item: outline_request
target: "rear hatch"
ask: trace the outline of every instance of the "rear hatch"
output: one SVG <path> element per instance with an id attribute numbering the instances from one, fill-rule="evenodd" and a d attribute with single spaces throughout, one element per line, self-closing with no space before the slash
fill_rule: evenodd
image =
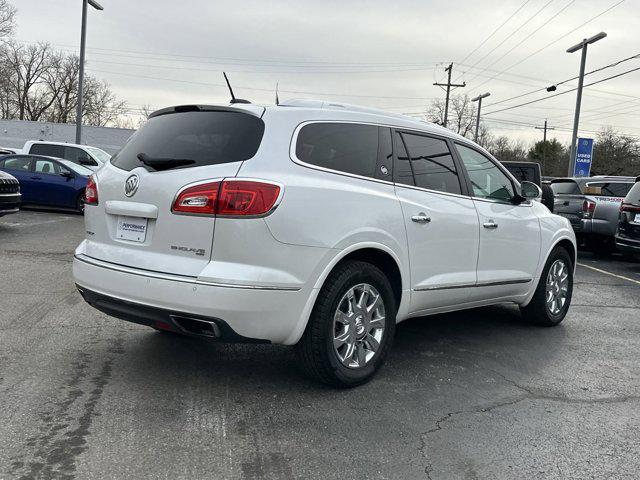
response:
<path id="1" fill-rule="evenodd" d="M 121 150 L 97 174 L 98 205 L 86 205 L 85 218 L 87 238 L 85 253 L 89 257 L 124 266 L 172 274 L 196 277 L 211 259 L 216 217 L 172 213 L 172 205 L 179 191 L 190 184 L 235 177 L 242 163 L 256 155 L 264 132 L 264 124 L 261 118 L 263 107 L 213 107 L 185 106 L 158 111 L 135 133 Z"/>
<path id="2" fill-rule="evenodd" d="M 554 213 L 562 216 L 568 219 L 574 228 L 580 228 L 581 222 L 583 215 L 582 208 L 585 197 L 576 181 L 569 179 L 558 179 L 551 182 L 551 188 L 554 193 Z"/>

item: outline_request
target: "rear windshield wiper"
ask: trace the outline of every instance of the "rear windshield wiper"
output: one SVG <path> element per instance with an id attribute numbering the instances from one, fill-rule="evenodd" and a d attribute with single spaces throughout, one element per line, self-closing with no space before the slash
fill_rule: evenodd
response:
<path id="1" fill-rule="evenodd" d="M 144 153 L 138 153 L 137 157 L 141 162 L 150 167 L 158 171 L 162 170 L 166 170 L 178 167 L 195 164 L 197 161 L 190 159 L 164 158 L 157 158 L 151 157 Z"/>

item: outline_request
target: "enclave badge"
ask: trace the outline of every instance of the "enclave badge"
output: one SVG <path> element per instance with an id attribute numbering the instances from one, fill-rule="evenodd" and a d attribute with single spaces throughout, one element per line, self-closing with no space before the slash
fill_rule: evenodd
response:
<path id="1" fill-rule="evenodd" d="M 124 188 L 124 192 L 127 197 L 132 197 L 136 192 L 138 188 L 139 184 L 139 176 L 136 174 L 132 174 L 134 175 L 129 176 L 125 182 Z"/>

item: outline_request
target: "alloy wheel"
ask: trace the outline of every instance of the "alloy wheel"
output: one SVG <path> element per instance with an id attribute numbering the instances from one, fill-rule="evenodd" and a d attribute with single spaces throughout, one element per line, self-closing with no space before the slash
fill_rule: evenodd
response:
<path id="1" fill-rule="evenodd" d="M 381 346 L 385 330 L 385 308 L 383 299 L 379 292 L 371 284 L 363 283 L 351 287 L 342 297 L 334 314 L 333 329 L 334 334 L 333 343 L 334 350 L 341 363 L 348 368 L 359 368 L 364 366 L 372 360 Z"/>

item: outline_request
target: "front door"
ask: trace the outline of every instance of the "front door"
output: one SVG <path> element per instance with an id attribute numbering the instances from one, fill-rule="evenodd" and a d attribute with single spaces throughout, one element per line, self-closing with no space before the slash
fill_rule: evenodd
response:
<path id="1" fill-rule="evenodd" d="M 411 284 L 411 313 L 463 303 L 467 300 L 476 281 L 476 265 L 478 257 L 479 230 L 477 213 L 472 199 L 463 195 L 463 182 L 446 140 L 440 138 L 407 132 L 395 132 L 395 151 L 394 178 L 396 194 L 400 201 L 404 217 L 410 258 Z"/>
<path id="2" fill-rule="evenodd" d="M 532 288 L 540 254 L 540 225 L 531 202 L 516 204 L 512 202 L 515 192 L 514 183 L 494 161 L 479 151 L 460 144 L 455 145 L 470 180 L 480 225 L 480 243 L 477 272 L 477 287 L 472 294 L 474 300 L 526 294 Z"/>

